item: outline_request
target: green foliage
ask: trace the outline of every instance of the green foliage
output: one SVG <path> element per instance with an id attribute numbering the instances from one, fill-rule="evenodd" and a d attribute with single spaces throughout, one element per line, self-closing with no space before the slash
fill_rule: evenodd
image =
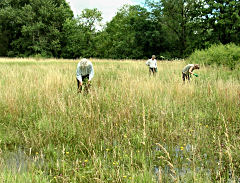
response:
<path id="1" fill-rule="evenodd" d="M 227 44 L 231 42 L 235 43 L 239 43 L 240 39 L 238 35 L 240 28 L 240 16 L 239 12 L 240 8 L 240 4 L 239 0 L 228 0 L 224 1 L 220 0 L 207 0 L 206 3 L 205 7 L 203 10 L 203 14 L 208 18 L 204 20 L 203 19 L 203 24 L 207 25 L 208 29 L 212 29 L 213 35 L 212 33 L 213 38 L 218 40 L 223 44 Z"/>
<path id="2" fill-rule="evenodd" d="M 160 55 L 166 51 L 168 47 L 166 38 L 161 25 L 157 22 L 152 19 L 150 14 L 147 9 L 139 6 L 125 6 L 119 10 L 116 16 L 108 23 L 106 28 L 101 36 L 102 41 L 101 44 L 102 44 L 101 49 L 104 53 L 103 57 L 110 58 L 132 58 L 136 59 L 147 58 L 153 54 Z"/>
<path id="3" fill-rule="evenodd" d="M 67 19 L 63 25 L 63 30 L 64 36 L 63 34 L 64 39 L 64 43 L 63 41 L 64 46 L 62 50 L 61 57 L 66 58 L 77 58 L 81 56 L 82 56 L 82 48 L 81 43 L 83 43 L 83 33 L 77 24 L 77 20 L 75 19 Z"/>
<path id="4" fill-rule="evenodd" d="M 9 1 L 5 0 L 1 1 L 2 7 L 0 10 L 0 32 L 2 32 L 0 35 L 0 44 L 7 43 L 7 50 L 3 51 L 2 56 L 18 56 L 22 57 L 31 56 L 36 54 L 40 54 L 45 57 L 59 57 L 61 52 L 62 46 L 62 26 L 66 19 L 74 16 L 69 6 L 65 0 L 29 0 L 24 1 L 11 0 Z M 1 35 L 8 35 L 7 40 L 1 39 Z"/>
<path id="5" fill-rule="evenodd" d="M 240 43 L 238 32 L 240 31 L 239 26 L 240 16 L 239 12 L 240 8 L 240 2 L 237 0 L 230 1 L 214 0 L 201 1 L 187 0 L 184 1 L 180 0 L 165 0 L 155 1 L 147 0 L 149 6 L 154 17 L 166 27 L 166 32 L 170 32 L 167 37 L 172 41 L 170 43 L 178 56 L 185 57 L 192 53 L 196 49 L 202 49 L 207 48 L 213 44 L 227 44 L 232 42 L 238 44 Z"/>
<path id="6" fill-rule="evenodd" d="M 216 65 L 218 66 L 223 65 L 228 67 L 231 69 L 233 69 L 237 67 L 238 66 L 239 68 L 240 60 L 240 47 L 233 44 L 224 45 L 220 44 L 221 45 L 213 45 L 209 48 L 204 50 L 197 50 L 187 59 L 195 63 L 210 65 Z"/>
<path id="7" fill-rule="evenodd" d="M 95 8 L 93 9 L 84 9 L 81 14 L 81 15 L 77 16 L 79 17 L 77 18 L 79 23 L 82 27 L 82 28 L 86 29 L 91 32 L 92 32 L 96 30 L 96 26 L 101 22 L 102 18 L 102 13 L 98 10 Z"/>
<path id="8" fill-rule="evenodd" d="M 159 59 L 161 55 L 168 59 L 175 58 L 185 58 L 191 54 L 194 50 L 207 48 L 214 44 L 240 43 L 240 38 L 239 34 L 240 30 L 240 4 L 239 0 L 208 0 L 204 1 L 186 0 L 146 0 L 146 6 L 134 5 L 135 6 L 126 5 L 121 8 L 112 19 L 103 26 L 101 25 L 102 13 L 97 9 L 85 9 L 75 18 L 69 4 L 64 0 L 2 0 L 0 3 L 0 56 L 19 57 L 27 57 L 37 55 L 44 57 L 57 57 L 70 58 L 87 57 L 110 58 L 125 58 L 144 59 L 149 57 L 154 53 Z"/>
<path id="9" fill-rule="evenodd" d="M 61 57 L 66 58 L 70 58 L 87 57 L 91 57 L 96 56 L 97 52 L 96 44 L 97 45 L 98 44 L 96 40 L 98 33 L 96 29 L 96 26 L 100 24 L 102 17 L 101 12 L 96 9 L 84 9 L 80 15 L 76 18 L 72 19 L 67 19 L 64 24 L 63 26 L 64 42 L 65 45 L 62 51 Z M 102 40 L 99 40 L 100 45 Z"/>
<path id="10" fill-rule="evenodd" d="M 209 0 L 205 1 L 199 1 L 195 6 L 195 10 L 193 15 L 191 18 L 191 23 L 193 27 L 195 40 L 194 47 L 200 49 L 209 47 L 213 44 L 217 44 L 221 43 L 224 44 L 233 43 L 238 44 L 240 43 L 240 39 L 238 34 L 240 29 L 239 23 L 240 21 L 240 16 L 239 12 L 240 8 L 240 2 L 237 0 L 228 0 L 224 1 L 220 0 Z"/>
<path id="11" fill-rule="evenodd" d="M 195 0 L 184 0 L 186 1 L 178 0 L 162 0 L 158 1 L 147 1 L 147 2 L 150 8 L 151 6 L 152 11 L 152 15 L 156 21 L 162 24 L 165 28 L 166 35 L 168 40 L 170 40 L 169 43 L 172 49 L 174 49 L 175 53 L 171 53 L 172 56 L 176 56 L 182 58 L 187 57 L 185 56 L 189 54 L 188 48 L 192 46 L 192 41 L 190 38 L 193 32 L 193 27 L 190 26 L 190 20 L 196 10 L 195 9 L 195 5 L 197 4 Z"/>

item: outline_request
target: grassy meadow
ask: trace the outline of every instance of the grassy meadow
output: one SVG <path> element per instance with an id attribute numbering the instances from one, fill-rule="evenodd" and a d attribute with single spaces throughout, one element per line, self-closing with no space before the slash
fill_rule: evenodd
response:
<path id="1" fill-rule="evenodd" d="M 194 77 L 191 82 L 183 85 L 180 72 L 186 63 L 182 61 L 168 62 L 158 62 L 158 72 L 156 77 L 149 77 L 145 61 L 130 61 L 93 60 L 95 75 L 92 82 L 92 87 L 89 94 L 78 94 L 75 73 L 78 60 L 5 59 L 1 58 L 0 64 L 0 183 L 24 182 L 45 183 L 49 182 L 58 183 L 83 183 L 122 182 L 126 183 L 177 182 L 195 182 L 199 183 L 218 182 L 239 182 L 240 176 L 240 70 L 231 71 L 223 67 L 205 67 L 201 65 L 201 69 L 194 72 L 200 74 L 198 78 Z"/>

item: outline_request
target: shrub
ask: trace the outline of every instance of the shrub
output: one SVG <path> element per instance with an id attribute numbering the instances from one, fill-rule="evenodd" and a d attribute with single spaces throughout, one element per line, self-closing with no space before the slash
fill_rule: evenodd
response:
<path id="1" fill-rule="evenodd" d="M 213 45 L 209 48 L 204 50 L 197 50 L 187 59 L 193 61 L 195 63 L 210 65 L 216 65 L 218 66 L 223 65 L 228 67 L 231 69 L 235 69 L 240 62 L 240 47 L 234 44 L 222 45 L 223 44 L 219 45 Z"/>

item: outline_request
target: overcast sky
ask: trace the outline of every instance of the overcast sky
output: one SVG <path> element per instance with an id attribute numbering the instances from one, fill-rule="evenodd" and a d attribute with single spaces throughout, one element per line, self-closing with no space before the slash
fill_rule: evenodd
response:
<path id="1" fill-rule="evenodd" d="M 75 16 L 81 14 L 81 11 L 86 8 L 87 8 L 91 9 L 96 8 L 102 12 L 103 22 L 104 23 L 111 20 L 114 15 L 115 17 L 115 14 L 119 8 L 120 8 L 125 4 L 135 5 L 138 4 L 143 5 L 145 1 L 146 0 L 65 0 L 70 3 L 71 8 L 73 11 Z"/>

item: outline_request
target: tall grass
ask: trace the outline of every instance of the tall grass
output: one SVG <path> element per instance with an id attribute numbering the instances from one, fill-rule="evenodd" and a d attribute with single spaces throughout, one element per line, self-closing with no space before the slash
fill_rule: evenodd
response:
<path id="1" fill-rule="evenodd" d="M 183 62 L 164 62 L 158 63 L 158 72 L 156 77 L 149 77 L 147 69 L 144 62 L 93 60 L 95 75 L 91 92 L 87 95 L 77 93 L 75 73 L 77 61 L 71 60 L 21 60 L 1 59 L 0 64 L 0 117 L 0 179 L 6 182 L 72 182 L 154 182 L 158 180 L 162 182 L 216 182 L 237 181 L 240 176 L 240 137 L 239 133 L 240 109 L 240 95 L 239 72 L 217 67 L 213 72 L 211 68 L 203 67 L 197 72 L 201 77 L 192 79 L 191 83 L 182 84 L 181 77 L 181 71 L 184 66 Z"/>

